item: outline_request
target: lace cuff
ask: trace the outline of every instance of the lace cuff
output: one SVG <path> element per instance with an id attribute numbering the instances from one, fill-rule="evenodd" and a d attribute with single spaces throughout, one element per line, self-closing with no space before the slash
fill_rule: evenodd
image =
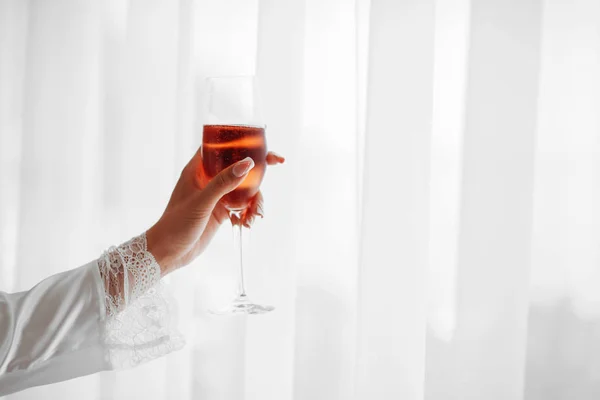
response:
<path id="1" fill-rule="evenodd" d="M 160 357 L 184 346 L 184 340 L 175 328 L 176 312 L 174 300 L 167 294 L 164 286 L 160 281 L 161 274 L 160 267 L 152 255 L 147 249 L 146 236 L 144 233 L 116 247 L 112 247 L 102 255 L 98 261 L 100 274 L 105 290 L 106 318 L 104 342 L 108 350 L 109 361 L 113 368 L 122 368 L 133 367 L 141 363 Z"/>

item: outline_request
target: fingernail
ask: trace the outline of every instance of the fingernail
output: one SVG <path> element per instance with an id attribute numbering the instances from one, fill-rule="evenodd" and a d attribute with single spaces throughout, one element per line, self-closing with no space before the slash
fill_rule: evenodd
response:
<path id="1" fill-rule="evenodd" d="M 248 157 L 244 159 L 235 164 L 232 170 L 234 175 L 237 177 L 241 177 L 247 174 L 254 166 L 255 165 L 253 160 L 249 157 Z"/>
<path id="2" fill-rule="evenodd" d="M 278 161 L 282 163 L 285 162 L 285 158 L 277 153 L 276 152 L 272 152 L 272 153 L 278 160 Z"/>
<path id="3" fill-rule="evenodd" d="M 259 204 L 258 203 L 257 208 L 256 214 L 260 216 L 262 218 L 264 218 L 264 211 L 262 205 L 263 204 Z"/>

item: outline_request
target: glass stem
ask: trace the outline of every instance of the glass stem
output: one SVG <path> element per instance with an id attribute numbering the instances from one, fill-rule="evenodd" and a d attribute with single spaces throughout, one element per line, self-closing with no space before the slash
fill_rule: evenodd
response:
<path id="1" fill-rule="evenodd" d="M 242 231 L 242 225 L 243 224 L 239 223 L 233 226 L 234 246 L 234 252 L 238 253 L 239 273 L 238 291 L 239 297 L 245 297 L 246 295 L 244 276 L 243 261 Z"/>

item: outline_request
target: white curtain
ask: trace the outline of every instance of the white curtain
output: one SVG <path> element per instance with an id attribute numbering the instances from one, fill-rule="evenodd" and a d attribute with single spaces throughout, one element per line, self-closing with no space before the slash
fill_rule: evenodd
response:
<path id="1" fill-rule="evenodd" d="M 287 165 L 271 169 L 265 178 L 266 217 L 254 226 L 249 251 L 248 281 L 251 297 L 277 305 L 276 312 L 262 317 L 224 318 L 210 316 L 205 309 L 229 300 L 235 281 L 229 230 L 224 226 L 207 253 L 169 279 L 179 303 L 179 323 L 189 342 L 184 350 L 134 370 L 96 375 L 12 395 L 9 399 L 219 399 L 590 400 L 600 398 L 600 3 L 596 0 L 178 0 L 0 0 L 0 291 L 24 290 L 52 273 L 79 266 L 150 226 L 161 213 L 181 168 L 201 142 L 199 107 L 204 76 L 257 73 L 262 87 L 270 148 L 288 157 Z"/>

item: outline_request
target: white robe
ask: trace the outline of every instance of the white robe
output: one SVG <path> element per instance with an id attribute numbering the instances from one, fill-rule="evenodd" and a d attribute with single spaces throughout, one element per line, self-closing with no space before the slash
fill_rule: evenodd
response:
<path id="1" fill-rule="evenodd" d="M 0 396 L 8 394 L 31 387 L 65 380 L 93 373 L 111 368 L 103 339 L 103 328 L 106 316 L 104 297 L 104 290 L 96 261 L 76 269 L 55 275 L 44 280 L 28 291 L 11 294 L 0 292 Z"/>
<path id="2" fill-rule="evenodd" d="M 153 287 L 131 300 L 125 309 L 114 315 L 107 311 L 106 281 L 101 276 L 98 260 L 78 268 L 52 276 L 44 280 L 28 291 L 11 294 L 0 292 L 0 396 L 16 392 L 27 388 L 66 380 L 106 370 L 133 366 L 166 354 L 183 346 L 183 340 L 174 328 L 170 319 L 169 304 L 156 281 L 151 283 Z"/>

